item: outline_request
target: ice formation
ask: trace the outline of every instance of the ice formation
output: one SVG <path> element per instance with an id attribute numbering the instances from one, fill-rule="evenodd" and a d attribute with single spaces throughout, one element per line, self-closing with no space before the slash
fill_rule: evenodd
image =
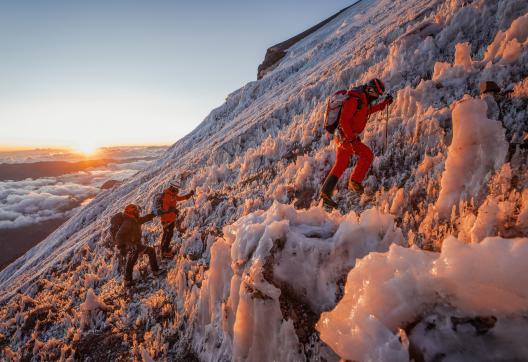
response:
<path id="1" fill-rule="evenodd" d="M 445 340 L 437 340 L 434 350 L 438 351 L 455 349 L 450 345 L 458 331 L 454 321 L 461 317 L 493 316 L 501 327 L 491 332 L 489 338 L 503 341 L 495 346 L 491 345 L 484 348 L 477 338 L 462 351 L 458 352 L 458 358 L 465 359 L 487 360 L 490 353 L 497 360 L 514 360 L 519 356 L 528 356 L 528 349 L 524 343 L 525 334 L 518 335 L 515 326 L 528 309 L 528 297 L 525 259 L 528 255 L 528 239 L 512 239 L 488 238 L 477 244 L 467 244 L 452 237 L 445 240 L 440 254 L 393 245 L 387 254 L 372 253 L 360 260 L 357 266 L 348 274 L 345 295 L 335 309 L 322 315 L 317 327 L 321 331 L 321 336 L 342 358 L 361 361 L 409 361 L 408 349 L 398 339 L 398 328 L 406 329 L 414 341 L 428 338 L 427 334 L 447 334 Z M 435 309 L 440 316 L 445 315 L 449 317 L 445 326 L 430 326 L 431 332 L 421 331 L 414 326 Z M 467 323 L 466 329 L 463 333 L 475 336 L 478 332 L 477 327 Z M 426 360 L 433 360 L 436 356 L 425 348 Z M 505 341 L 509 341 L 509 349 L 505 347 Z M 506 331 L 511 327 L 513 331 Z"/>
<path id="2" fill-rule="evenodd" d="M 501 167 L 505 159 L 508 149 L 501 123 L 487 118 L 487 107 L 485 102 L 479 99 L 472 99 L 464 98 L 453 107 L 453 139 L 448 151 L 448 156 L 445 162 L 445 170 L 442 176 L 441 185 L 441 191 L 438 198 L 437 205 L 438 209 L 441 214 L 449 216 L 453 205 L 457 203 L 462 195 L 477 196 L 482 187 L 486 185 L 486 181 L 490 174 Z"/>
<path id="3" fill-rule="evenodd" d="M 292 206 L 275 203 L 266 211 L 256 211 L 225 227 L 223 239 L 215 243 L 211 250 L 211 272 L 207 275 L 200 292 L 200 318 L 204 329 L 197 334 L 226 345 L 222 350 L 230 351 L 235 360 L 298 360 L 303 358 L 297 353 L 299 341 L 295 331 L 297 317 L 293 314 L 285 319 L 285 304 L 297 302 L 304 305 L 308 313 L 319 313 L 335 305 L 345 273 L 356 264 L 356 260 L 373 251 L 386 251 L 391 243 L 403 243 L 401 231 L 396 228 L 392 216 L 380 214 L 377 210 L 367 210 L 358 218 L 353 214 L 342 216 L 336 213 L 331 216 L 318 207 L 305 211 L 297 211 Z M 222 325 L 222 333 L 229 338 L 222 340 L 222 335 L 213 337 L 214 325 Z"/>
<path id="4" fill-rule="evenodd" d="M 102 312 L 108 311 L 109 307 L 95 295 L 94 291 L 91 287 L 86 293 L 86 297 L 84 302 L 80 306 L 81 318 L 81 322 L 80 324 L 82 330 L 88 327 L 92 327 L 95 322 L 101 321 Z"/>
<path id="5" fill-rule="evenodd" d="M 528 228 L 528 112 L 528 49 L 527 30 L 528 2 L 515 0 L 425 1 L 362 0 L 290 48 L 282 60 L 260 80 L 249 83 L 227 96 L 225 103 L 210 113 L 198 128 L 172 146 L 163 157 L 125 183 L 100 194 L 49 237 L 0 273 L 0 360 L 248 360 L 337 361 L 341 358 L 382 361 L 423 360 L 528 360 L 528 352 L 522 343 L 528 338 L 526 261 Z M 335 195 L 341 209 L 330 214 L 318 208 L 318 191 L 334 159 L 333 145 L 321 130 L 325 98 L 336 90 L 363 83 L 373 77 L 383 78 L 395 99 L 388 114 L 372 116 L 362 137 L 376 155 L 361 197 L 346 191 L 346 172 Z M 131 201 L 148 209 L 157 193 L 173 178 L 180 179 L 184 188 L 197 190 L 195 200 L 180 204 L 179 232 L 174 241 L 177 258 L 162 263 L 167 277 L 151 278 L 146 259 L 140 262 L 134 276 L 139 281 L 132 297 L 124 291 L 107 230 L 110 217 Z M 145 243 L 158 244 L 162 227 L 157 220 L 144 226 Z M 479 95 L 482 81 L 495 81 L 503 91 Z"/>
<path id="6" fill-rule="evenodd" d="M 484 59 L 488 61 L 496 61 L 508 63 L 512 63 L 518 60 L 524 48 L 527 44 L 528 32 L 528 14 L 526 14 L 514 20 L 509 28 L 505 31 L 499 31 L 485 53 Z"/>

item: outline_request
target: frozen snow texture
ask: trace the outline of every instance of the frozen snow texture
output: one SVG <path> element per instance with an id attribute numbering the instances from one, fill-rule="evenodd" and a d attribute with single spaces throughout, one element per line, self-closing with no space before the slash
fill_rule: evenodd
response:
<path id="1" fill-rule="evenodd" d="M 435 63 L 432 78 L 433 80 L 442 82 L 442 84 L 459 86 L 463 85 L 468 74 L 476 70 L 473 66 L 473 62 L 470 53 L 471 51 L 469 43 L 458 43 L 455 47 L 455 57 L 453 65 L 445 62 L 439 62 Z"/>
<path id="2" fill-rule="evenodd" d="M 140 349 L 143 362 L 156 362 L 142 346 Z"/>
<path id="3" fill-rule="evenodd" d="M 84 303 L 82 303 L 80 307 L 81 311 L 85 312 L 89 312 L 94 310 L 96 309 L 107 310 L 108 306 L 103 302 L 95 295 L 94 291 L 91 287 L 86 293 L 86 297 Z"/>
<path id="4" fill-rule="evenodd" d="M 528 239 L 512 239 L 488 238 L 478 244 L 466 244 L 454 238 L 444 240 L 441 254 L 414 249 L 406 249 L 394 244 L 386 254 L 372 253 L 362 259 L 348 275 L 344 297 L 333 311 L 322 314 L 317 326 L 322 338 L 344 359 L 366 361 L 384 361 L 409 360 L 408 351 L 398 341 L 398 328 L 403 328 L 419 319 L 421 315 L 433 306 L 443 304 L 453 307 L 460 316 L 494 315 L 502 323 L 508 323 L 508 318 L 528 311 L 528 278 L 525 261 L 528 256 Z M 520 358 L 519 351 L 523 353 L 521 359 L 528 358 L 528 349 L 516 339 L 512 343 L 513 350 L 498 350 L 495 358 L 502 360 Z M 461 354 L 475 359 L 488 358 L 489 349 L 479 351 L 477 346 L 459 347 Z M 498 330 L 496 338 L 504 337 Z"/>
<path id="5" fill-rule="evenodd" d="M 211 251 L 211 270 L 203 284 L 200 294 L 200 318 L 206 331 L 212 333 L 214 325 L 221 326 L 226 336 L 232 337 L 222 342 L 228 344 L 225 349 L 232 343 L 233 360 L 298 360 L 304 357 L 297 355 L 295 346 L 299 343 L 291 320 L 284 319 L 281 304 L 295 302 L 287 299 L 281 303 L 281 297 L 292 298 L 308 305 L 312 311 L 318 313 L 334 306 L 339 289 L 339 282 L 350 268 L 354 266 L 357 260 L 372 251 L 385 251 L 393 243 L 402 244 L 403 238 L 400 230 L 396 228 L 392 217 L 375 210 L 367 210 L 358 219 L 353 213 L 345 216 L 336 213 L 331 216 L 318 207 L 303 211 L 295 210 L 292 206 L 275 203 L 269 210 L 254 212 L 225 227 L 223 240 L 216 241 Z"/>
<path id="6" fill-rule="evenodd" d="M 54 234 L 0 273 L 0 343 L 3 355 L 24 359 L 94 358 L 100 350 L 115 360 L 141 360 L 141 347 L 155 360 L 217 360 L 264 359 L 337 361 L 339 357 L 313 331 L 320 312 L 333 308 L 343 293 L 344 278 L 359 258 L 374 250 L 386 250 L 390 242 L 405 241 L 419 248 L 439 251 L 449 234 L 476 245 L 485 237 L 500 235 L 507 238 L 528 237 L 528 156 L 526 138 L 528 52 L 522 22 L 528 11 L 528 2 L 515 0 L 435 1 L 363 0 L 317 31 L 291 47 L 281 62 L 262 79 L 248 84 L 228 95 L 224 104 L 211 112 L 199 127 L 171 147 L 163 157 L 119 187 L 101 193 Z M 317 206 L 320 186 L 335 158 L 334 146 L 321 130 L 325 98 L 337 90 L 361 84 L 373 77 L 383 78 L 395 99 L 386 122 L 385 114 L 373 115 L 361 137 L 377 155 L 365 182 L 366 192 L 359 197 L 345 190 L 348 170 L 338 184 L 335 197 L 346 216 L 324 214 Z M 526 338 L 526 313 L 498 319 L 493 327 L 493 316 L 465 316 L 452 306 L 421 310 L 417 326 L 400 329 L 401 347 L 395 329 L 387 328 L 382 319 L 366 321 L 364 327 L 384 338 L 384 347 L 367 340 L 358 350 L 379 359 L 392 350 L 405 357 L 407 345 L 428 360 L 458 358 L 457 345 L 480 346 L 491 355 L 503 349 L 522 360 L 526 352 L 510 346 Z M 123 295 L 114 255 L 108 248 L 108 218 L 129 202 L 147 208 L 171 178 L 181 180 L 185 192 L 195 188 L 197 197 L 179 205 L 178 233 L 173 243 L 178 254 L 174 261 L 163 262 L 168 277 L 144 281 L 149 272 L 146 260 L 140 260 L 135 272 L 139 291 L 128 301 Z M 479 126 L 500 121 L 505 134 L 488 142 L 482 139 L 482 130 L 453 125 L 454 107 L 466 94 L 476 97 L 480 81 L 493 80 L 508 93 L 484 95 L 489 115 L 479 103 L 477 115 L 468 116 Z M 85 298 L 86 288 L 90 288 L 112 309 L 91 311 L 90 324 L 81 330 L 79 309 Z M 514 35 L 522 48 L 503 62 L 504 52 L 498 50 L 491 61 L 484 57 L 491 43 L 502 44 L 501 31 Z M 468 171 L 463 170 L 459 150 L 449 146 L 465 138 L 478 138 L 481 146 L 463 144 L 487 166 L 467 162 Z M 439 255 L 392 247 L 403 255 L 400 263 L 416 271 L 410 259 L 422 263 Z M 158 220 L 144 226 L 145 243 L 158 244 L 162 228 Z M 386 312 L 397 323 L 399 312 L 417 313 L 404 307 Z M 448 174 L 461 176 L 462 182 L 451 179 L 454 186 L 444 187 Z M 60 336 L 61 346 L 41 344 Z M 472 178 L 475 170 L 484 174 L 479 185 Z M 448 205 L 441 218 L 435 205 Z M 506 142 L 509 151 L 499 162 Z M 406 289 L 391 294 L 407 295 Z M 372 254 L 382 259 L 390 254 Z M 418 297 L 409 293 L 411 303 Z M 388 132 L 385 149 L 385 124 Z"/>
<path id="7" fill-rule="evenodd" d="M 489 46 L 485 54 L 484 59 L 488 61 L 495 61 L 498 57 L 502 62 L 511 63 L 517 61 L 520 56 L 522 49 L 527 45 L 528 31 L 528 14 L 525 14 L 512 22 L 510 28 L 503 32 L 503 31 L 498 32 L 493 41 Z"/>
<path id="8" fill-rule="evenodd" d="M 93 289 L 91 288 L 87 290 L 85 300 L 80 306 L 81 318 L 80 322 L 81 324 L 81 330 L 88 327 L 92 327 L 94 324 L 101 323 L 103 319 L 103 315 L 100 311 L 104 312 L 110 309 L 106 304 L 97 297 Z"/>
<path id="9" fill-rule="evenodd" d="M 393 200 L 390 210 L 391 214 L 393 214 L 400 215 L 402 210 L 403 204 L 404 204 L 405 192 L 403 188 L 400 188 L 396 193 Z"/>
<path id="10" fill-rule="evenodd" d="M 487 118 L 487 106 L 485 102 L 479 99 L 465 98 L 454 106 L 453 113 L 453 139 L 448 151 L 448 155 L 445 165 L 445 170 L 442 176 L 440 192 L 437 203 L 438 210 L 442 216 L 449 216 L 452 206 L 456 204 L 462 196 L 465 199 L 478 196 L 479 191 L 484 187 L 491 173 L 500 168 L 504 161 L 508 150 L 508 145 L 505 139 L 504 130 L 499 122 Z"/>

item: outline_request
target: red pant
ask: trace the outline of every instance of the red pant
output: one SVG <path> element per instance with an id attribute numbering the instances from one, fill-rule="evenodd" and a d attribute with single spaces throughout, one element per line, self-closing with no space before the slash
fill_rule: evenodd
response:
<path id="1" fill-rule="evenodd" d="M 336 137 L 336 161 L 330 173 L 339 178 L 347 168 L 352 155 L 356 154 L 359 158 L 350 177 L 351 180 L 361 184 L 364 179 L 369 168 L 373 160 L 374 156 L 370 148 L 357 139 L 351 142 L 345 141 L 340 141 Z"/>

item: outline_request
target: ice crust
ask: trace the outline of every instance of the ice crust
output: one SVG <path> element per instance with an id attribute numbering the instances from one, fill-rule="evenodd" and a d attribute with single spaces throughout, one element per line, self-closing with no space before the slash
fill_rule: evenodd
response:
<path id="1" fill-rule="evenodd" d="M 163 157 L 119 187 L 101 193 L 48 238 L 0 273 L 0 360 L 109 360 L 298 361 L 351 359 L 380 361 L 413 360 L 526 360 L 528 334 L 526 240 L 528 233 L 528 159 L 527 150 L 528 69 L 527 30 L 528 2 L 515 0 L 379 1 L 363 0 L 311 35 L 291 47 L 274 70 L 228 95 L 224 104 L 211 112 L 198 128 L 172 146 Z M 365 182 L 365 193 L 359 196 L 346 191 L 347 170 L 338 185 L 335 200 L 340 203 L 340 212 L 327 213 L 319 208 L 318 191 L 335 158 L 334 146 L 321 130 L 325 98 L 335 91 L 361 84 L 374 77 L 383 78 L 395 99 L 387 114 L 373 114 L 361 138 L 377 155 Z M 140 260 L 134 274 L 138 287 L 132 298 L 123 291 L 116 255 L 108 245 L 109 218 L 129 202 L 148 209 L 156 195 L 174 178 L 180 179 L 185 190 L 196 189 L 196 198 L 180 204 L 179 232 L 174 241 L 177 258 L 162 263 L 167 277 L 151 278 L 147 260 Z M 152 246 L 160 241 L 161 224 L 157 221 L 144 225 L 144 241 Z M 479 82 L 494 80 L 504 92 L 479 95 Z"/>
<path id="2" fill-rule="evenodd" d="M 303 360 L 302 355 L 296 354 L 298 342 L 292 321 L 283 318 L 280 299 L 284 288 L 298 300 L 308 305 L 312 311 L 319 313 L 334 306 L 340 287 L 340 281 L 358 260 L 372 251 L 387 251 L 391 243 L 403 244 L 402 232 L 394 226 L 393 216 L 380 214 L 377 210 L 367 210 L 358 219 L 353 213 L 342 217 L 337 213 L 330 216 L 323 209 L 315 208 L 305 211 L 298 211 L 292 206 L 275 203 L 266 211 L 257 211 L 240 219 L 233 224 L 225 227 L 223 240 L 215 242 L 211 250 L 211 268 L 200 291 L 200 318 L 203 330 L 197 334 L 212 338 L 204 331 L 213 331 L 213 325 L 222 325 L 226 346 L 227 351 L 232 344 L 233 360 Z M 212 339 L 222 339 L 221 335 Z"/>
<path id="3" fill-rule="evenodd" d="M 409 361 L 408 350 L 398 340 L 398 329 L 403 328 L 427 315 L 433 309 L 440 306 L 453 308 L 446 315 L 463 316 L 493 316 L 506 325 L 519 323 L 516 317 L 524 314 L 528 309 L 528 279 L 525 260 L 528 255 L 528 239 L 516 239 L 488 238 L 477 244 L 467 244 L 452 237 L 445 240 L 440 254 L 412 248 L 403 248 L 394 244 L 386 254 L 372 253 L 362 259 L 348 275 L 344 297 L 335 309 L 322 315 L 317 327 L 322 337 L 342 358 L 361 361 Z M 504 360 L 524 359 L 528 357 L 528 350 L 523 339 L 501 330 L 491 332 L 492 338 L 510 340 L 511 350 L 501 348 L 505 346 L 500 344 L 496 351 L 491 345 L 483 349 L 478 340 L 468 344 L 459 352 L 462 357 L 480 360 L 488 360 L 491 350 L 495 359 Z M 449 340 L 437 341 L 436 350 L 449 350 Z M 413 336 L 413 339 L 427 338 L 427 331 L 422 331 L 423 336 Z M 475 330 L 469 326 L 468 334 L 475 334 Z"/>
<path id="4" fill-rule="evenodd" d="M 450 216 L 452 206 L 458 203 L 462 195 L 467 199 L 472 196 L 477 196 L 491 174 L 502 166 L 508 150 L 508 146 L 501 123 L 487 118 L 487 105 L 483 100 L 466 97 L 453 106 L 453 139 L 448 151 L 448 156 L 445 162 L 445 170 L 442 175 L 441 188 L 437 203 L 438 212 L 444 216 Z"/>

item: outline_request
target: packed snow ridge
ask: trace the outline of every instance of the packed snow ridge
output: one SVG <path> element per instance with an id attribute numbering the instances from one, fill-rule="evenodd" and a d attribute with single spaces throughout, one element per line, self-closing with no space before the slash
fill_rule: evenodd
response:
<path id="1" fill-rule="evenodd" d="M 288 49 L 284 58 L 260 80 L 248 84 L 228 96 L 225 104 L 213 111 L 196 130 L 173 145 L 159 161 L 124 184 L 104 192 L 48 238 L 0 273 L 0 360 L 225 361 L 395 361 L 528 360 L 528 165 L 528 2 L 516 0 L 436 1 L 363 0 Z M 333 145 L 322 131 L 322 117 L 326 97 L 334 91 L 365 82 L 374 77 L 383 78 L 395 99 L 387 121 L 384 115 L 372 116 L 362 138 L 377 155 L 360 197 L 347 191 L 345 173 L 334 196 L 341 208 L 329 214 L 318 205 L 318 190 L 335 157 Z M 179 235 L 175 240 L 178 257 L 161 265 L 168 270 L 167 277 L 152 278 L 145 259 L 134 273 L 139 285 L 132 296 L 124 292 L 107 232 L 110 217 L 131 201 L 149 210 L 156 194 L 177 177 L 187 190 L 196 189 L 197 199 L 180 204 Z M 158 220 L 144 226 L 145 243 L 158 244 L 162 230 Z M 501 92 L 480 94 L 480 82 L 497 82 Z M 384 150 L 386 125 L 388 129 L 388 149 Z"/>

